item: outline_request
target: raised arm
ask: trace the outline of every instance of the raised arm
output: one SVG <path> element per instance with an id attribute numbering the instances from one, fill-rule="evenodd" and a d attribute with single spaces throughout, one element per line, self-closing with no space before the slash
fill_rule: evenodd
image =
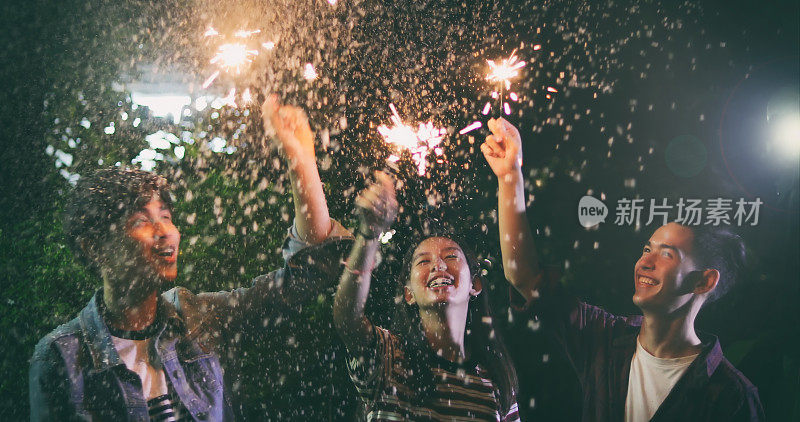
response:
<path id="1" fill-rule="evenodd" d="M 523 176 L 521 171 L 522 161 L 521 139 L 518 129 L 502 118 L 489 120 L 488 126 L 492 133 L 481 146 L 481 150 L 498 179 L 498 200 L 499 230 L 502 258 L 505 276 L 510 283 L 528 300 L 534 297 L 535 292 L 542 280 L 542 275 L 531 230 L 527 218 Z"/>
<path id="2" fill-rule="evenodd" d="M 279 104 L 277 96 L 271 94 L 262 106 L 262 118 L 267 135 L 274 133 L 277 146 L 283 157 L 288 161 L 289 171 L 295 210 L 295 224 L 300 240 L 312 244 L 318 243 L 326 239 L 332 228 L 324 192 L 317 168 L 314 150 L 314 135 L 310 128 L 306 114 L 298 107 Z"/>
<path id="3" fill-rule="evenodd" d="M 395 196 L 393 180 L 387 175 L 379 172 L 376 176 L 377 181 L 361 193 L 356 201 L 360 224 L 356 234 L 356 239 L 345 265 L 345 269 L 340 278 L 333 305 L 334 323 L 340 336 L 351 353 L 361 353 L 372 343 L 372 324 L 364 314 L 364 310 L 369 291 L 372 271 L 374 267 L 379 244 L 378 236 L 389 227 L 396 217 L 398 205 Z"/>

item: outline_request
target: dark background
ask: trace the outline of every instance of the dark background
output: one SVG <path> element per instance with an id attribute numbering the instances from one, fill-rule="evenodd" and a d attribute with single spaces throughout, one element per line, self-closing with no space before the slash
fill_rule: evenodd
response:
<path id="1" fill-rule="evenodd" d="M 798 3 L 790 1 L 625 2 L 341 2 L 333 9 L 325 2 L 167 2 L 36 1 L 2 4 L 1 82 L 0 217 L 0 417 L 7 421 L 27 418 L 27 365 L 37 339 L 76 315 L 100 283 L 75 262 L 64 242 L 59 213 L 69 186 L 46 146 L 72 153 L 71 173 L 85 174 L 100 164 L 127 163 L 145 146 L 144 136 L 159 129 L 195 138 L 182 161 L 168 155 L 155 169 L 173 182 L 177 199 L 176 220 L 183 236 L 179 284 L 196 291 L 236 288 L 280 264 L 278 249 L 293 212 L 283 168 L 263 145 L 257 107 L 200 112 L 178 125 L 132 107 L 128 90 L 112 90 L 112 84 L 136 73 L 139 62 L 200 72 L 209 55 L 196 42 L 208 23 L 270 28 L 282 34 L 272 62 L 262 64 L 247 83 L 261 96 L 268 89 L 307 109 L 316 131 L 330 130 L 330 147 L 317 154 L 333 218 L 352 224 L 352 201 L 372 169 L 381 168 L 388 151 L 377 136 L 375 125 L 388 122 L 388 102 L 393 102 L 408 121 L 432 119 L 449 129 L 445 162 L 434 164 L 425 177 L 416 176 L 405 161 L 399 174 L 406 186 L 399 194 L 404 207 L 374 283 L 369 309 L 375 323 L 386 324 L 397 261 L 407 247 L 410 232 L 432 218 L 446 221 L 472 238 L 480 255 L 497 263 L 495 180 L 477 148 L 485 133 L 453 134 L 477 118 L 492 89 L 483 78 L 486 59 L 507 56 L 515 47 L 528 64 L 513 86 L 522 98 L 510 119 L 523 134 L 529 212 L 543 262 L 562 274 L 561 281 L 578 296 L 618 314 L 633 313 L 631 273 L 643 243 L 657 226 L 614 226 L 612 216 L 594 232 L 583 229 L 576 219 L 577 202 L 584 194 L 603 195 L 611 211 L 620 198 L 728 198 L 763 199 L 758 225 L 736 228 L 748 244 L 749 270 L 729 294 L 700 313 L 698 328 L 718 334 L 727 358 L 758 387 L 769 420 L 800 419 L 800 373 L 798 323 L 798 161 L 770 153 L 766 104 L 781 89 L 798 91 Z M 331 289 L 294 321 L 262 338 L 235 363 L 245 375 L 238 386 L 245 414 L 260 420 L 350 420 L 355 413 L 354 393 L 344 370 L 342 347 L 330 326 Z M 567 363 L 525 319 L 508 318 L 506 286 L 495 264 L 488 289 L 522 380 L 520 406 L 525 420 L 575 420 L 579 414 L 580 390 Z M 312 84 L 303 82 L 291 61 L 312 62 L 323 77 Z M 213 136 L 223 136 L 239 148 L 232 154 L 211 153 L 206 145 Z M 691 140 L 692 154 L 676 154 L 668 146 L 678 138 Z M 112 120 L 118 129 L 110 136 L 101 129 Z M 88 129 L 77 124 L 85 117 L 92 123 Z M 129 124 L 136 116 L 143 120 L 137 128 Z M 559 90 L 547 99 L 548 85 Z"/>

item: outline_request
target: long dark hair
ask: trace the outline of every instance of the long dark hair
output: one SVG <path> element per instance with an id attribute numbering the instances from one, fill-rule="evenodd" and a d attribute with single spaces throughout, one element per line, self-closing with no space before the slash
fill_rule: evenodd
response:
<path id="1" fill-rule="evenodd" d="M 418 306 L 408 304 L 404 299 L 404 288 L 410 276 L 413 256 L 417 246 L 424 240 L 435 237 L 447 238 L 458 244 L 467 259 L 471 276 L 475 278 L 481 276 L 479 264 L 475 254 L 460 237 L 451 233 L 440 233 L 420 237 L 406 253 L 397 282 L 395 300 L 395 313 L 391 323 L 391 331 L 400 337 L 410 373 L 409 378 L 415 393 L 414 401 L 423 402 L 435 391 L 435 380 L 430 368 L 430 359 L 431 349 L 424 334 Z M 518 386 L 517 376 L 513 365 L 491 312 L 486 285 L 483 291 L 469 302 L 465 335 L 465 347 L 471 358 L 488 371 L 490 379 L 494 383 L 503 414 L 507 413 L 516 401 Z"/>

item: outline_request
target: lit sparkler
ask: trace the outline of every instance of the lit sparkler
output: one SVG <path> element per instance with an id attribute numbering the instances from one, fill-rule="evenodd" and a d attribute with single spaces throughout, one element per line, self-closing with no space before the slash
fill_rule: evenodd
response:
<path id="1" fill-rule="evenodd" d="M 228 72 L 232 71 L 237 74 L 241 71 L 242 66 L 248 63 L 252 62 L 253 58 L 258 54 L 258 50 L 249 50 L 246 45 L 238 43 L 228 43 L 220 46 L 215 56 L 210 61 L 211 64 L 217 64 Z"/>
<path id="2" fill-rule="evenodd" d="M 486 79 L 492 81 L 496 81 L 506 86 L 506 89 L 510 89 L 510 79 L 519 75 L 519 70 L 527 64 L 523 61 L 518 61 L 516 54 L 516 50 L 513 51 L 509 58 L 503 60 L 498 64 L 491 60 L 486 60 L 490 67 L 490 72 Z"/>
<path id="3" fill-rule="evenodd" d="M 386 142 L 397 146 L 398 148 L 408 150 L 411 154 L 412 159 L 416 165 L 418 173 L 420 176 L 425 174 L 427 166 L 427 154 L 432 148 L 436 155 L 441 156 L 443 153 L 442 149 L 438 146 L 443 140 L 446 134 L 446 130 L 442 128 L 437 128 L 432 122 L 420 123 L 416 129 L 404 123 L 400 117 L 394 105 L 389 103 L 392 114 L 391 118 L 392 126 L 380 125 L 377 129 Z M 389 158 L 389 162 L 395 162 L 399 160 L 400 156 L 392 154 Z"/>
<path id="4" fill-rule="evenodd" d="M 218 67 L 202 84 L 203 89 L 207 88 L 223 73 L 238 75 L 259 54 L 259 50 L 250 48 L 246 41 L 237 41 L 218 44 L 217 50 L 214 56 L 210 59 L 209 63 Z M 232 37 L 239 39 L 248 39 L 253 35 L 261 32 L 260 29 L 251 30 L 241 29 L 233 32 Z M 221 99 L 224 104 L 235 106 L 235 97 L 236 89 L 232 88 L 227 96 Z M 221 34 L 211 26 L 203 34 L 205 38 L 214 37 L 219 37 Z M 248 88 L 244 92 L 242 98 L 244 104 L 249 104 L 252 100 L 252 96 Z M 274 43 L 270 42 L 268 47 L 274 47 Z M 260 44 L 267 49 L 267 44 Z"/>
<path id="5" fill-rule="evenodd" d="M 511 79 L 519 76 L 519 72 L 526 64 L 526 62 L 518 60 L 515 49 L 508 58 L 502 60 L 498 63 L 492 60 L 486 60 L 491 70 L 485 79 L 496 82 L 500 85 L 500 91 L 499 96 L 495 97 L 495 93 L 493 93 L 493 98 L 499 98 L 500 106 L 506 114 L 510 114 L 510 108 L 504 100 L 504 90 L 510 90 L 511 86 Z M 488 114 L 491 107 L 488 102 L 486 107 L 485 105 L 483 114 Z M 517 95 L 512 92 L 511 95 L 512 100 L 516 101 Z"/>

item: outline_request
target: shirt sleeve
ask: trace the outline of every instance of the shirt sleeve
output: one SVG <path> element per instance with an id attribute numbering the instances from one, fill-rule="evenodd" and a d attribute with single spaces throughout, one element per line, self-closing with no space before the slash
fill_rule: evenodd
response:
<path id="1" fill-rule="evenodd" d="M 355 386 L 357 393 L 362 400 L 369 404 L 375 401 L 384 387 L 393 366 L 394 354 L 398 346 L 398 338 L 385 329 L 373 325 L 373 333 L 372 346 L 366 348 L 362 354 L 354 354 L 348 350 L 347 357 L 347 368 L 351 379 Z"/>
<path id="2" fill-rule="evenodd" d="M 541 321 L 542 328 L 554 341 L 557 347 L 563 350 L 567 358 L 574 368 L 582 382 L 588 378 L 592 363 L 600 350 L 609 346 L 614 335 L 614 330 L 625 325 L 626 318 L 613 315 L 598 307 L 587 304 L 567 292 L 565 288 L 556 280 L 549 280 L 537 292 L 536 296 L 522 306 L 514 306 L 516 310 L 534 320 Z M 521 300 L 516 300 L 517 305 Z"/>
<path id="3" fill-rule="evenodd" d="M 283 244 L 282 255 L 285 261 L 288 263 L 291 257 L 304 248 L 311 246 L 311 244 L 300 239 L 295 223 L 294 222 L 288 230 L 287 236 Z M 331 230 L 326 237 L 326 239 L 349 238 L 353 237 L 352 233 L 336 220 L 331 218 Z"/>
<path id="4" fill-rule="evenodd" d="M 178 303 L 183 316 L 188 320 L 190 327 L 198 327 L 197 336 L 203 343 L 215 348 L 242 338 L 241 334 L 246 331 L 262 330 L 286 320 L 283 316 L 295 314 L 306 304 L 317 296 L 335 288 L 336 277 L 341 273 L 340 268 L 343 256 L 350 248 L 353 238 L 338 222 L 332 220 L 333 231 L 325 241 L 313 245 L 302 243 L 298 238 L 292 239 L 291 233 L 285 242 L 283 252 L 286 262 L 284 267 L 255 278 L 251 286 L 228 291 L 206 292 L 195 295 L 185 289 L 177 289 L 173 296 L 167 295 L 170 300 Z"/>
<path id="5" fill-rule="evenodd" d="M 729 421 L 746 422 L 760 422 L 766 420 L 762 404 L 759 397 L 756 387 L 751 387 L 746 390 L 740 406 L 736 410 L 728 419 Z"/>

